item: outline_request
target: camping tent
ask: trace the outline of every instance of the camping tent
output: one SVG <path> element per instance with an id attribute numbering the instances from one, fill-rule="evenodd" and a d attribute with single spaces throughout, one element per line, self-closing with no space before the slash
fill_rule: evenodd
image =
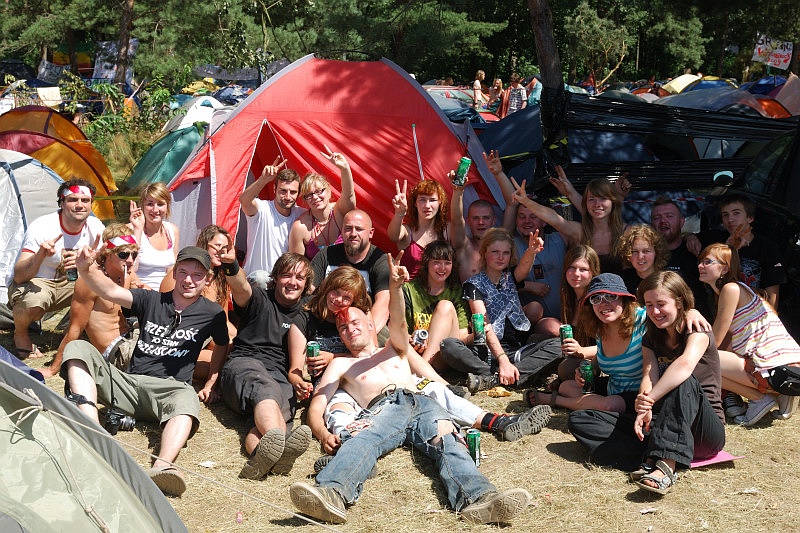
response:
<path id="1" fill-rule="evenodd" d="M 30 222 L 41 216 L 54 211 L 56 207 L 56 192 L 62 180 L 52 170 L 35 159 L 22 153 L 0 149 L 0 212 L 4 213 L 0 221 L 0 303 L 4 308 L 7 301 L 7 288 L 13 274 L 13 267 L 22 242 L 23 236 Z"/>
<path id="2" fill-rule="evenodd" d="M 63 179 L 68 180 L 74 176 L 85 179 L 96 187 L 98 196 L 108 196 L 117 190 L 113 177 L 103 157 L 77 126 L 58 113 L 46 107 L 38 106 L 24 106 L 0 115 L 0 147 L 24 153 L 40 161 L 51 168 Z M 95 215 L 104 220 L 114 218 L 113 203 L 108 200 L 94 202 L 93 209 Z"/>
<path id="3" fill-rule="evenodd" d="M 131 175 L 126 182 L 125 187 L 128 191 L 135 191 L 150 183 L 159 182 L 168 183 L 185 162 L 202 138 L 201 134 L 195 124 L 184 128 L 169 132 L 156 141 L 143 155 L 136 165 Z"/>
<path id="4" fill-rule="evenodd" d="M 50 167 L 63 179 L 67 180 L 73 177 L 79 177 L 87 180 L 97 188 L 97 196 L 108 196 L 117 189 L 112 176 L 102 156 L 88 140 L 63 141 L 50 135 L 33 131 L 11 130 L 0 132 L 0 148 L 22 152 L 40 161 Z M 113 203 L 109 200 L 93 202 L 93 213 L 103 220 L 114 218 Z"/>
<path id="5" fill-rule="evenodd" d="M 32 377 L 0 360 L 0 453 L 3 458 L 0 486 L 0 522 L 4 531 L 32 531 L 45 533 L 107 531 L 141 533 L 166 531 L 183 532 L 187 531 L 170 504 L 140 466 L 129 456 L 111 436 L 101 430 L 94 431 L 94 423 L 73 405 Z"/>
<path id="6" fill-rule="evenodd" d="M 480 197 L 493 198 L 504 208 L 500 190 L 481 157 L 482 147 L 469 124 L 451 124 L 418 83 L 399 67 L 386 59 L 375 62 L 348 62 L 317 59 L 310 55 L 293 63 L 268 80 L 229 115 L 218 129 L 211 129 L 209 138 L 171 181 L 169 187 L 173 194 L 172 219 L 180 228 L 183 242 L 192 242 L 201 227 L 216 222 L 236 235 L 240 221 L 238 197 L 245 186 L 279 155 L 288 160 L 288 166 L 303 174 L 313 170 L 327 176 L 334 190 L 340 190 L 339 172 L 321 152 L 327 146 L 344 154 L 352 168 L 358 205 L 371 214 L 375 229 L 374 242 L 388 251 L 396 249 L 385 236 L 392 214 L 391 204 L 395 179 L 408 179 L 409 189 L 423 177 L 440 181 L 449 195 L 453 189 L 445 175 L 466 155 L 475 162 L 468 177 Z"/>
<path id="7" fill-rule="evenodd" d="M 187 128 L 197 122 L 211 123 L 211 119 L 215 110 L 222 109 L 226 107 L 220 102 L 212 96 L 198 96 L 190 99 L 179 107 L 186 112 L 184 113 L 180 111 L 162 126 L 162 132 L 170 132 Z"/>

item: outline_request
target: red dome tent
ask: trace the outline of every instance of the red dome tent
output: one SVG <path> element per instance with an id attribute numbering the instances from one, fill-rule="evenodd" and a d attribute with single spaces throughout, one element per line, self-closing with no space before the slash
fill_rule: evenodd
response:
<path id="1" fill-rule="evenodd" d="M 391 200 L 395 192 L 394 179 L 407 179 L 410 188 L 423 177 L 439 181 L 450 196 L 451 187 L 446 175 L 464 155 L 475 161 L 468 177 L 475 189 L 468 197 L 495 200 L 501 208 L 505 207 L 499 187 L 481 159 L 482 147 L 470 126 L 451 124 L 425 91 L 402 69 L 386 59 L 375 62 L 349 62 L 318 59 L 310 55 L 291 64 L 271 78 L 252 94 L 216 128 L 172 180 L 169 187 L 173 194 L 172 219 L 181 229 L 183 243 L 193 242 L 200 228 L 211 223 L 219 224 L 235 234 L 240 226 L 239 195 L 246 185 L 280 154 L 289 161 L 287 166 L 302 174 L 314 171 L 326 176 L 336 191 L 341 190 L 338 169 L 320 154 L 325 145 L 344 154 L 352 167 L 358 206 L 371 214 L 376 231 L 373 241 L 388 252 L 396 250 L 385 235 L 392 213 Z M 236 242 L 244 242 L 242 234 Z"/>

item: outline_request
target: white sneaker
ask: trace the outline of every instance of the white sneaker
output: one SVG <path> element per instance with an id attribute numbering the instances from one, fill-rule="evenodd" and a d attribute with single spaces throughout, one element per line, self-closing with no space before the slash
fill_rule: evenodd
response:
<path id="1" fill-rule="evenodd" d="M 734 422 L 745 427 L 750 427 L 756 423 L 768 413 L 772 409 L 777 406 L 775 399 L 772 395 L 765 394 L 761 400 L 755 401 L 749 401 L 747 411 L 745 415 L 735 417 Z"/>
<path id="2" fill-rule="evenodd" d="M 773 419 L 782 420 L 790 419 L 797 407 L 800 400 L 800 396 L 795 396 L 779 395 L 777 399 L 778 410 L 772 412 Z"/>

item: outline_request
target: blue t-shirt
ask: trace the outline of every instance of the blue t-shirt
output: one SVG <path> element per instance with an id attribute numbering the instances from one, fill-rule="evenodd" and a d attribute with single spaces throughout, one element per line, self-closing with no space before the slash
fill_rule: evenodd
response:
<path id="1" fill-rule="evenodd" d="M 600 370 L 609 376 L 607 394 L 612 395 L 632 391 L 638 391 L 643 374 L 642 340 L 645 332 L 646 313 L 643 307 L 637 307 L 635 313 L 635 321 L 630 342 L 625 352 L 617 356 L 607 357 L 603 351 L 601 339 L 597 338 L 597 360 Z"/>

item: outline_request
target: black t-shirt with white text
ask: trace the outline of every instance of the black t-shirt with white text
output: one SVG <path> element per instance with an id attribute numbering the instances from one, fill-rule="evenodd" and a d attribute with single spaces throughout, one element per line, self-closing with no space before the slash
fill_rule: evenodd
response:
<path id="1" fill-rule="evenodd" d="M 176 313 L 172 292 L 163 293 L 155 291 L 139 289 L 131 289 L 133 300 L 131 307 L 132 314 L 138 318 L 140 335 L 132 356 L 128 373 L 163 378 L 172 377 L 179 381 L 186 382 L 191 381 L 197 359 L 206 340 L 211 337 L 217 345 L 224 346 L 229 342 L 226 316 L 222 308 L 216 303 L 202 297 L 187 307 L 180 313 Z"/>

